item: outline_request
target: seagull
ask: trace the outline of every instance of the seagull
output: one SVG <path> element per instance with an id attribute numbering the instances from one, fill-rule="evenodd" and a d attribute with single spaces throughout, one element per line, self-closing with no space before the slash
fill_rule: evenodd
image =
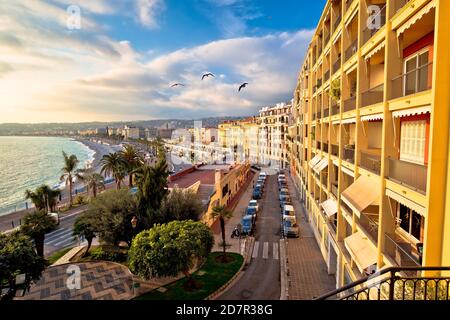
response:
<path id="1" fill-rule="evenodd" d="M 176 83 L 172 85 L 171 88 L 178 86 L 183 86 L 184 88 L 185 85 L 181 83 Z"/>
<path id="2" fill-rule="evenodd" d="M 209 77 L 210 76 L 215 77 L 215 75 L 213 73 L 209 72 L 205 74 L 203 74 L 202 79 L 203 81 L 205 77 Z"/>
<path id="3" fill-rule="evenodd" d="M 244 83 L 239 87 L 238 92 L 239 92 L 249 84 L 245 82 L 246 83 Z"/>

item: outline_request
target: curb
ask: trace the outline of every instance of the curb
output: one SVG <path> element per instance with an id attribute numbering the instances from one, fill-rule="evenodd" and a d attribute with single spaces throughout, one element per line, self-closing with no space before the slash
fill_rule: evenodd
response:
<path id="1" fill-rule="evenodd" d="M 288 268 L 287 251 L 286 253 L 287 241 L 284 239 L 280 239 L 280 279 L 281 289 L 280 300 L 289 300 L 289 291 Z"/>

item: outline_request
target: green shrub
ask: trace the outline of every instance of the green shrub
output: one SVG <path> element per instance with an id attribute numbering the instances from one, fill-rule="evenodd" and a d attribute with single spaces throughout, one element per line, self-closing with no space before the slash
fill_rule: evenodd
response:
<path id="1" fill-rule="evenodd" d="M 127 261 L 127 253 L 123 251 L 118 250 L 106 249 L 99 247 L 92 249 L 90 253 L 90 258 L 94 260 L 101 260 L 117 262 L 123 262 Z"/>

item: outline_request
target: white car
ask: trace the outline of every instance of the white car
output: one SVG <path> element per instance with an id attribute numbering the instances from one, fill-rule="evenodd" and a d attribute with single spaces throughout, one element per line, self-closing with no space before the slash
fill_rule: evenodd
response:
<path id="1" fill-rule="evenodd" d="M 252 207 L 256 208 L 257 213 L 259 211 L 259 207 L 258 202 L 257 200 L 250 200 L 248 207 Z"/>

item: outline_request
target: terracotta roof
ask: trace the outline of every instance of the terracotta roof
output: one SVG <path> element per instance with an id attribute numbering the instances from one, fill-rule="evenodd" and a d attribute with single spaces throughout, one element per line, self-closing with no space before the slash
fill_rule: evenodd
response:
<path id="1" fill-rule="evenodd" d="M 176 184 L 180 188 L 185 188 L 189 187 L 195 183 L 200 181 L 202 185 L 215 185 L 215 170 L 195 170 L 169 183 L 169 188 L 173 188 Z"/>

